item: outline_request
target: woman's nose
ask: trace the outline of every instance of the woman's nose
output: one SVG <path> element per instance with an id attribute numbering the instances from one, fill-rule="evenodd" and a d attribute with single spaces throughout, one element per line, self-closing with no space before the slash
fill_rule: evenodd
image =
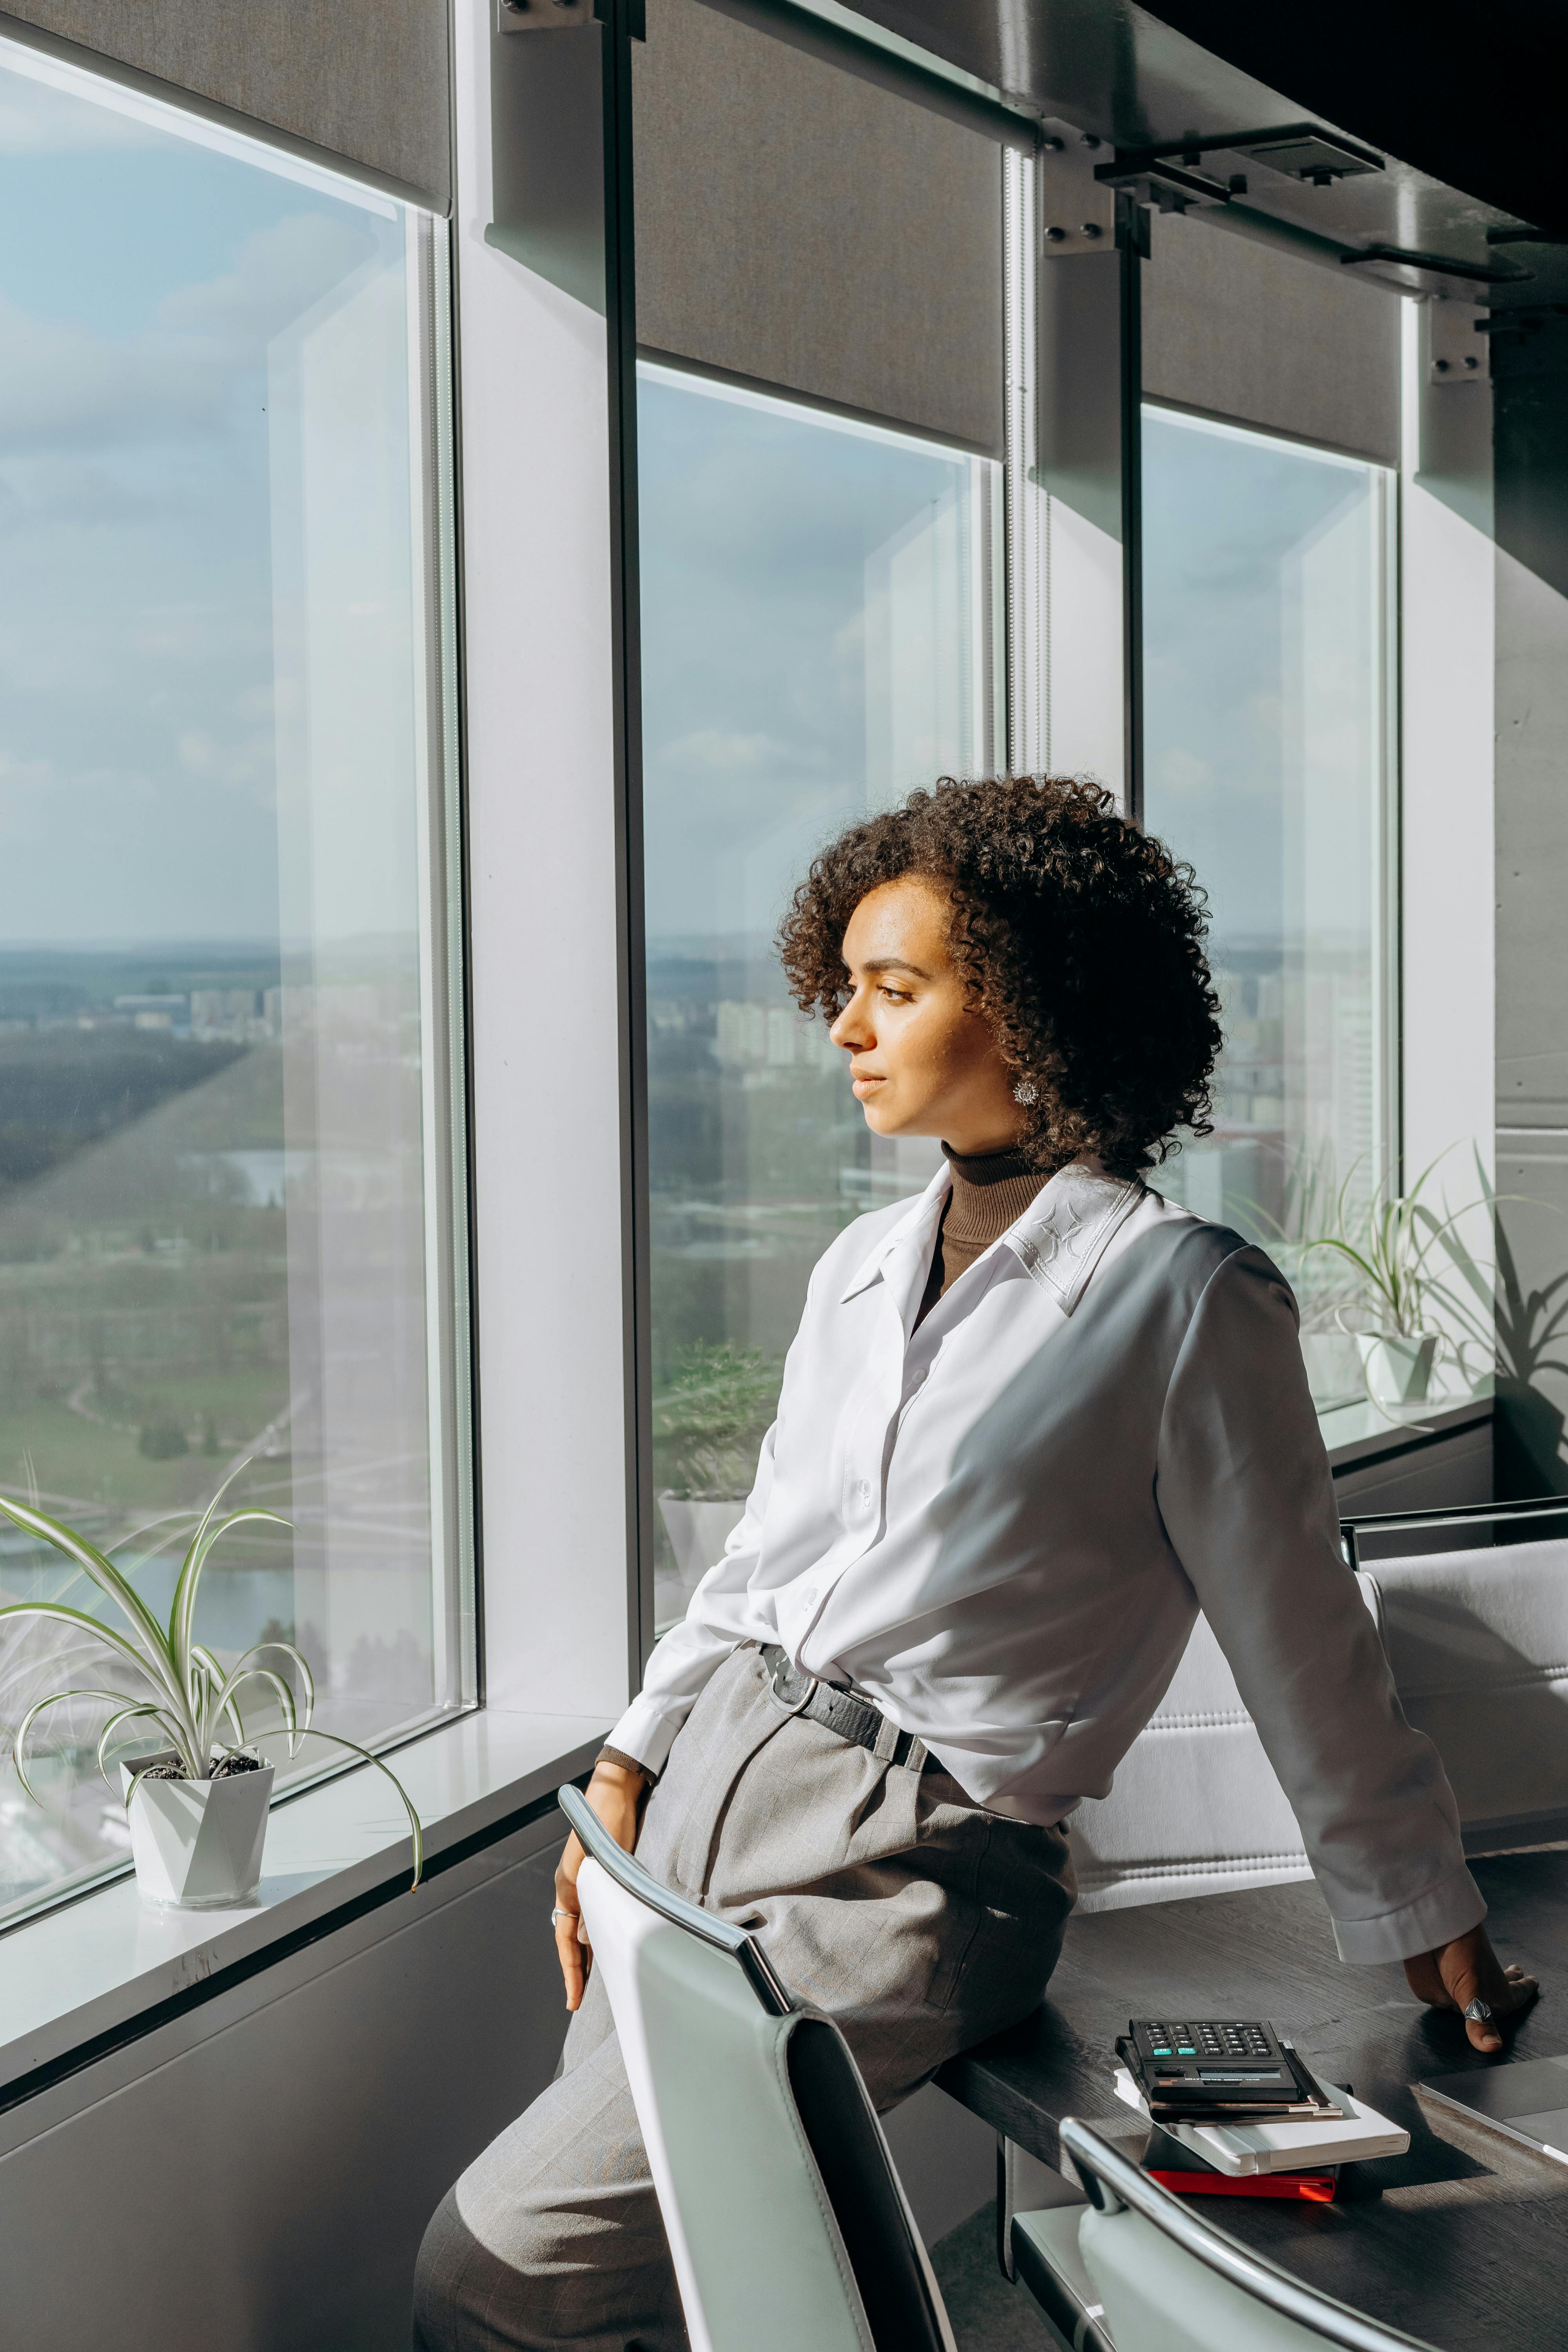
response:
<path id="1" fill-rule="evenodd" d="M 852 1051 L 871 1042 L 871 1034 L 859 994 L 856 994 L 830 1026 L 829 1034 L 830 1042 L 839 1047 Z"/>

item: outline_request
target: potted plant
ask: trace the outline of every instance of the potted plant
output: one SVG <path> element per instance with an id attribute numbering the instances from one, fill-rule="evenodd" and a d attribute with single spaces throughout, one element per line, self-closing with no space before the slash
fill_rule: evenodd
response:
<path id="1" fill-rule="evenodd" d="M 98 1742 L 98 1768 L 107 1781 L 109 1755 L 118 1734 L 162 1736 L 156 1750 L 121 1763 L 121 1781 L 140 1892 L 149 1904 L 186 1908 L 228 1907 L 249 1901 L 258 1885 L 274 1771 L 247 1734 L 240 1706 L 259 1689 L 276 1702 L 290 1758 L 306 1735 L 327 1740 L 374 1765 L 394 1786 L 409 1817 L 416 1886 L 422 1871 L 422 1831 L 418 1814 L 395 1774 L 368 1749 L 311 1724 L 315 1693 L 308 1664 L 294 1644 L 279 1640 L 258 1643 L 226 1669 L 195 1636 L 195 1606 L 203 1569 L 218 1539 L 245 1524 L 289 1525 L 270 1511 L 252 1507 L 216 1516 L 230 1479 L 215 1496 L 184 1552 L 165 1624 L 160 1624 L 122 1572 L 84 1536 L 29 1506 L 0 1495 L 0 1514 L 70 1560 L 114 1604 L 118 1625 L 58 1600 L 19 1601 L 0 1608 L 0 1619 L 29 1617 L 54 1620 L 91 1636 L 136 1683 L 136 1688 L 75 1685 L 47 1693 L 28 1706 L 13 1736 L 13 1756 L 24 1790 L 38 1802 L 26 1770 L 27 1740 L 34 1724 L 47 1709 L 69 1700 L 97 1700 L 110 1707 Z M 289 1680 L 268 1656 L 291 1661 L 303 1690 L 298 1702 Z"/>
<path id="2" fill-rule="evenodd" d="M 758 1450 L 776 1409 L 781 1368 L 760 1350 L 742 1349 L 727 1342 L 696 1342 L 677 1351 L 670 1385 L 653 1401 L 653 1426 L 660 1515 L 684 1585 L 692 1587 L 718 1557 L 739 1517 L 755 1475 Z"/>
<path id="3" fill-rule="evenodd" d="M 1321 1249 L 1335 1253 L 1355 1271 L 1363 1306 L 1373 1318 L 1373 1328 L 1353 1332 L 1367 1391 L 1375 1403 L 1388 1408 L 1421 1404 L 1426 1398 L 1440 1348 L 1451 1343 L 1462 1368 L 1467 1344 L 1490 1345 L 1494 1269 L 1479 1265 L 1459 1236 L 1458 1225 L 1479 1208 L 1495 1222 L 1497 1197 L 1477 1156 L 1481 1198 L 1451 1211 L 1444 1200 L 1442 1214 L 1423 1196 L 1444 1153 L 1428 1166 L 1403 1193 L 1385 1179 L 1360 1201 L 1353 1194 L 1355 1170 L 1340 1189 L 1333 1207 L 1331 1230 L 1304 1239 L 1302 1255 Z M 1334 1317 L 1342 1330 L 1347 1329 L 1341 1307 Z"/>

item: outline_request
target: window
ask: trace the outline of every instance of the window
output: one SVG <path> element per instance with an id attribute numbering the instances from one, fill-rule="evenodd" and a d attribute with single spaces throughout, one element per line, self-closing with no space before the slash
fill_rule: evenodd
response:
<path id="1" fill-rule="evenodd" d="M 0 1486 L 87 1529 L 161 1606 L 173 1587 L 167 1549 L 223 1478 L 292 1522 L 291 1537 L 248 1531 L 213 1556 L 197 1630 L 221 1655 L 281 1633 L 312 1658 L 327 1726 L 381 1742 L 463 1702 L 471 1690 L 465 1559 L 449 990 L 444 229 L 409 206 L 20 48 L 0 43 L 0 203 L 16 228 L 1 258 L 0 495 L 7 558 L 0 576 L 0 796 L 9 919 L 0 959 Z M 84 1705 L 41 1739 L 37 1809 L 0 1768 L 0 1919 L 125 1857 L 124 1820 L 93 1766 L 101 1711 Z M 0 1627 L 0 1723 L 74 1674 L 58 1626 Z M 0 1538 L 0 1601 L 64 1591 L 65 1564 L 12 1533 Z"/>
<path id="2" fill-rule="evenodd" d="M 639 378 L 657 1619 L 675 1618 L 742 1512 L 813 1264 L 841 1226 L 869 1207 L 916 1189 L 935 1163 L 931 1152 L 871 1141 L 848 1089 L 844 1055 L 791 1006 L 770 947 L 776 922 L 816 848 L 850 820 L 943 773 L 984 774 L 998 762 L 997 467 L 987 459 L 647 364 Z"/>
<path id="3" fill-rule="evenodd" d="M 1210 898 L 1211 952 L 1227 1032 L 1212 1138 L 1188 1145 L 1158 1181 L 1194 1210 L 1277 1247 L 1324 1228 L 1340 1186 L 1364 1197 L 1390 1150 L 1384 836 L 1390 719 L 1385 651 L 1392 482 L 1375 464 L 1152 407 L 1143 413 L 1146 824 L 1194 866 Z M 1349 1341 L 1312 1356 L 1323 1401 L 1360 1390 Z M 1315 1300 L 1330 1261 L 1320 1255 L 1292 1268 Z"/>

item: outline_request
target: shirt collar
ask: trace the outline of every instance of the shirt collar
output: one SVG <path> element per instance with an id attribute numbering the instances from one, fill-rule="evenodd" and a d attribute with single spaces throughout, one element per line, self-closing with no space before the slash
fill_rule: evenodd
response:
<path id="1" fill-rule="evenodd" d="M 917 1249 L 928 1255 L 946 1197 L 951 1188 L 951 1173 L 945 1160 L 921 1193 L 910 1205 L 905 1213 L 875 1245 L 852 1276 L 839 1298 L 845 1304 L 882 1276 L 892 1261 L 907 1250 Z"/>
<path id="2" fill-rule="evenodd" d="M 1082 1160 L 1070 1164 L 1055 1174 L 997 1244 L 1011 1249 L 1031 1279 L 1053 1297 L 1065 1314 L 1072 1314 L 1110 1239 L 1142 1196 L 1144 1188 L 1137 1179 L 1122 1180 L 1109 1176 L 1097 1160 Z"/>
<path id="3" fill-rule="evenodd" d="M 1076 1307 L 1108 1244 L 1144 1192 L 1142 1181 L 1110 1177 L 1097 1160 L 1080 1160 L 1058 1171 L 994 1247 L 1009 1247 L 1029 1276 L 1069 1315 Z M 929 1253 L 952 1179 L 945 1162 L 903 1215 L 874 1246 L 843 1290 L 839 1303 L 846 1303 L 889 1273 L 905 1251 Z"/>

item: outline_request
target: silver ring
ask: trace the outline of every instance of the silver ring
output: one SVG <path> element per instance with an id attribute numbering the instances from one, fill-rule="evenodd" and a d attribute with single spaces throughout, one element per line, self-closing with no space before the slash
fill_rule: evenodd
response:
<path id="1" fill-rule="evenodd" d="M 579 1914 L 561 1906 L 557 1906 L 552 1909 L 552 1923 L 563 1917 L 572 1918 L 579 1917 Z"/>
<path id="2" fill-rule="evenodd" d="M 1489 2005 L 1478 1997 L 1466 2006 L 1463 2014 L 1466 2019 L 1474 2021 L 1487 2021 L 1492 2018 L 1493 2012 Z"/>

